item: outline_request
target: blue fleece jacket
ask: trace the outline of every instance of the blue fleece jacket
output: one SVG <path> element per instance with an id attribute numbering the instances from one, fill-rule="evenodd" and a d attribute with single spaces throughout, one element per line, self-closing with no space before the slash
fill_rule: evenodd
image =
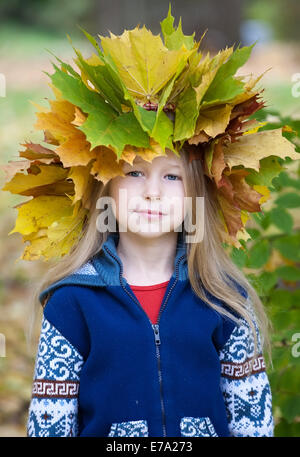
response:
<path id="1" fill-rule="evenodd" d="M 209 436 L 273 436 L 272 397 L 262 352 L 249 372 L 249 359 L 253 354 L 254 344 L 247 322 L 240 318 L 240 325 L 215 311 L 196 296 L 192 290 L 188 277 L 186 248 L 179 233 L 173 273 L 164 296 L 157 323 L 153 324 L 141 306 L 123 275 L 123 265 L 117 253 L 118 233 L 110 233 L 100 252 L 74 273 L 48 287 L 40 295 L 41 303 L 49 293 L 49 298 L 44 309 L 42 325 L 33 378 L 32 398 L 29 409 L 27 428 L 27 436 L 148 436 L 152 437 Z M 251 308 L 251 303 L 244 288 L 234 283 Z M 218 305 L 226 307 L 225 303 L 209 295 Z M 253 321 L 257 327 L 253 313 Z"/>

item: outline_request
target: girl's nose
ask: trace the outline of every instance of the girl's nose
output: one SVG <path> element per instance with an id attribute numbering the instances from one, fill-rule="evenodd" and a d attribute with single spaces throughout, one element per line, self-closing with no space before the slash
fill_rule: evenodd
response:
<path id="1" fill-rule="evenodd" d="M 162 198 L 161 197 L 161 191 L 160 186 L 158 181 L 159 180 L 154 177 L 154 178 L 150 179 L 152 178 L 147 179 L 145 183 L 144 190 L 143 194 L 144 198 L 153 200 Z"/>
<path id="2" fill-rule="evenodd" d="M 160 200 L 160 196 L 158 195 L 159 196 L 154 195 L 144 194 L 144 198 L 146 199 L 155 200 Z"/>

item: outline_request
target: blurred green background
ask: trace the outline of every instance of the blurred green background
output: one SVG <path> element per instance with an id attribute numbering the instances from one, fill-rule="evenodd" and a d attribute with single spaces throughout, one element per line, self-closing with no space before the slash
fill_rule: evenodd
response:
<path id="1" fill-rule="evenodd" d="M 159 0 L 113 0 L 109 2 L 102 0 L 75 0 L 62 2 L 57 0 L 0 1 L 0 73 L 5 79 L 5 93 L 0 95 L 0 166 L 16 158 L 23 142 L 41 140 L 41 132 L 34 130 L 36 108 L 30 101 L 48 107 L 47 98 L 53 98 L 46 72 L 52 73 L 51 61 L 56 61 L 49 51 L 72 64 L 75 55 L 65 34 L 70 35 L 74 44 L 87 56 L 91 53 L 91 47 L 77 26 L 81 26 L 92 34 L 122 33 L 123 29 L 145 24 L 155 33 L 160 33 L 160 21 L 167 16 L 169 1 Z M 273 338 L 273 356 L 274 370 L 268 369 L 273 395 L 273 406 L 276 436 L 300 436 L 299 360 L 300 352 L 292 348 L 300 337 L 299 308 L 300 252 L 299 181 L 299 163 L 286 163 L 287 170 L 273 181 L 274 199 L 265 206 L 264 213 L 255 215 L 249 225 L 252 239 L 246 243 L 247 252 L 231 251 L 232 258 L 247 274 L 259 292 L 275 327 Z M 257 41 L 249 61 L 241 70 L 241 74 L 259 74 L 271 67 L 258 84 L 265 88 L 264 95 L 267 105 L 261 116 L 269 121 L 268 129 L 291 124 L 294 133 L 287 134 L 299 151 L 300 113 L 300 56 L 299 37 L 300 1 L 294 0 L 172 0 L 172 11 L 176 26 L 181 16 L 185 35 L 195 32 L 197 41 L 208 28 L 201 50 L 215 53 L 226 46 L 249 45 Z M 25 337 L 31 310 L 30 294 L 48 266 L 42 260 L 33 262 L 17 261 L 24 249 L 20 234 L 6 235 L 14 227 L 17 211 L 13 206 L 28 199 L 0 190 L 0 333 L 5 337 L 5 356 L 0 357 L 0 436 L 26 436 L 26 422 L 31 393 L 35 356 L 39 333 L 36 331 L 34 347 L 27 346 Z M 0 187 L 4 185 L 5 173 L 0 169 Z"/>

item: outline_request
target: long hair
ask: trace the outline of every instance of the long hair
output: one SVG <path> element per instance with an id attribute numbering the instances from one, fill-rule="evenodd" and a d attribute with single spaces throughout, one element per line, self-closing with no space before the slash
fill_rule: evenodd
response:
<path id="1" fill-rule="evenodd" d="M 223 247 L 220 236 L 220 227 L 221 221 L 218 213 L 220 209 L 215 195 L 215 191 L 212 181 L 204 174 L 201 162 L 197 160 L 189 161 L 188 151 L 183 147 L 180 154 L 185 174 L 184 179 L 185 197 L 190 197 L 192 201 L 192 222 L 195 222 L 195 197 L 204 197 L 205 214 L 204 221 L 204 235 L 201 242 L 187 243 L 187 254 L 188 274 L 191 287 L 195 294 L 209 306 L 219 313 L 224 315 L 238 324 L 242 323 L 238 317 L 244 318 L 250 326 L 254 342 L 254 356 L 248 361 L 250 368 L 258 354 L 258 334 L 253 322 L 253 311 L 262 341 L 261 345 L 263 353 L 266 350 L 272 365 L 271 346 L 269 332 L 273 327 L 267 315 L 263 304 L 254 288 L 242 272 L 233 262 Z M 92 257 L 101 251 L 102 246 L 107 239 L 109 232 L 102 232 L 96 229 L 96 219 L 104 209 L 97 209 L 97 202 L 99 198 L 109 196 L 109 182 L 104 185 L 100 181 L 96 181 L 90 199 L 90 216 L 83 227 L 82 234 L 78 242 L 69 253 L 58 260 L 51 266 L 34 290 L 30 302 L 33 308 L 30 314 L 30 321 L 27 334 L 27 343 L 31 342 L 33 330 L 38 312 L 41 308 L 39 297 L 40 293 L 51 284 L 73 273 Z M 237 282 L 247 291 L 252 307 L 252 312 L 246 307 L 246 300 L 234 286 L 229 277 Z M 227 305 L 226 307 L 220 306 L 215 303 L 213 297 L 219 299 Z M 188 234 L 183 226 L 183 237 Z M 44 308 L 47 298 L 42 305 Z M 252 370 L 247 373 L 250 375 Z"/>

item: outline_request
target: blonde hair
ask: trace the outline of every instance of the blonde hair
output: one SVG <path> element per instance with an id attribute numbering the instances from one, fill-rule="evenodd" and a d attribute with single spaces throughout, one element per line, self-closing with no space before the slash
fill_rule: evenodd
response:
<path id="1" fill-rule="evenodd" d="M 202 242 L 187 243 L 187 253 L 188 273 L 191 286 L 195 294 L 217 312 L 226 316 L 240 325 L 240 319 L 223 307 L 216 304 L 206 293 L 210 294 L 225 303 L 232 312 L 245 319 L 250 326 L 254 342 L 254 353 L 252 358 L 248 360 L 250 369 L 248 375 L 252 373 L 252 364 L 259 353 L 258 348 L 258 337 L 262 337 L 261 347 L 263 352 L 266 350 L 272 365 L 271 346 L 269 334 L 272 325 L 267 315 L 263 304 L 256 291 L 240 269 L 233 262 L 222 246 L 219 229 L 221 222 L 218 214 L 219 208 L 213 183 L 203 172 L 202 161 L 194 160 L 190 163 L 187 150 L 183 147 L 180 154 L 185 174 L 184 183 L 186 196 L 192 198 L 192 222 L 195 222 L 195 210 L 194 199 L 198 196 L 204 197 L 205 207 L 204 234 Z M 99 181 L 95 180 L 95 184 L 89 200 L 90 216 L 84 225 L 80 239 L 70 252 L 61 258 L 52 265 L 34 290 L 31 301 L 34 311 L 30 314 L 31 320 L 27 337 L 27 342 L 31 339 L 37 311 L 41 309 L 39 294 L 51 284 L 71 274 L 98 253 L 107 239 L 109 232 L 102 232 L 96 229 L 96 219 L 103 210 L 96 210 L 97 200 L 101 197 L 109 196 L 109 182 L 105 185 Z M 247 301 L 233 285 L 229 277 L 236 281 L 247 291 L 249 299 Z M 258 328 L 256 330 L 253 320 L 253 311 Z M 250 301 L 252 309 L 246 308 Z M 183 226 L 183 236 L 187 235 Z M 44 307 L 47 297 L 42 306 Z"/>

